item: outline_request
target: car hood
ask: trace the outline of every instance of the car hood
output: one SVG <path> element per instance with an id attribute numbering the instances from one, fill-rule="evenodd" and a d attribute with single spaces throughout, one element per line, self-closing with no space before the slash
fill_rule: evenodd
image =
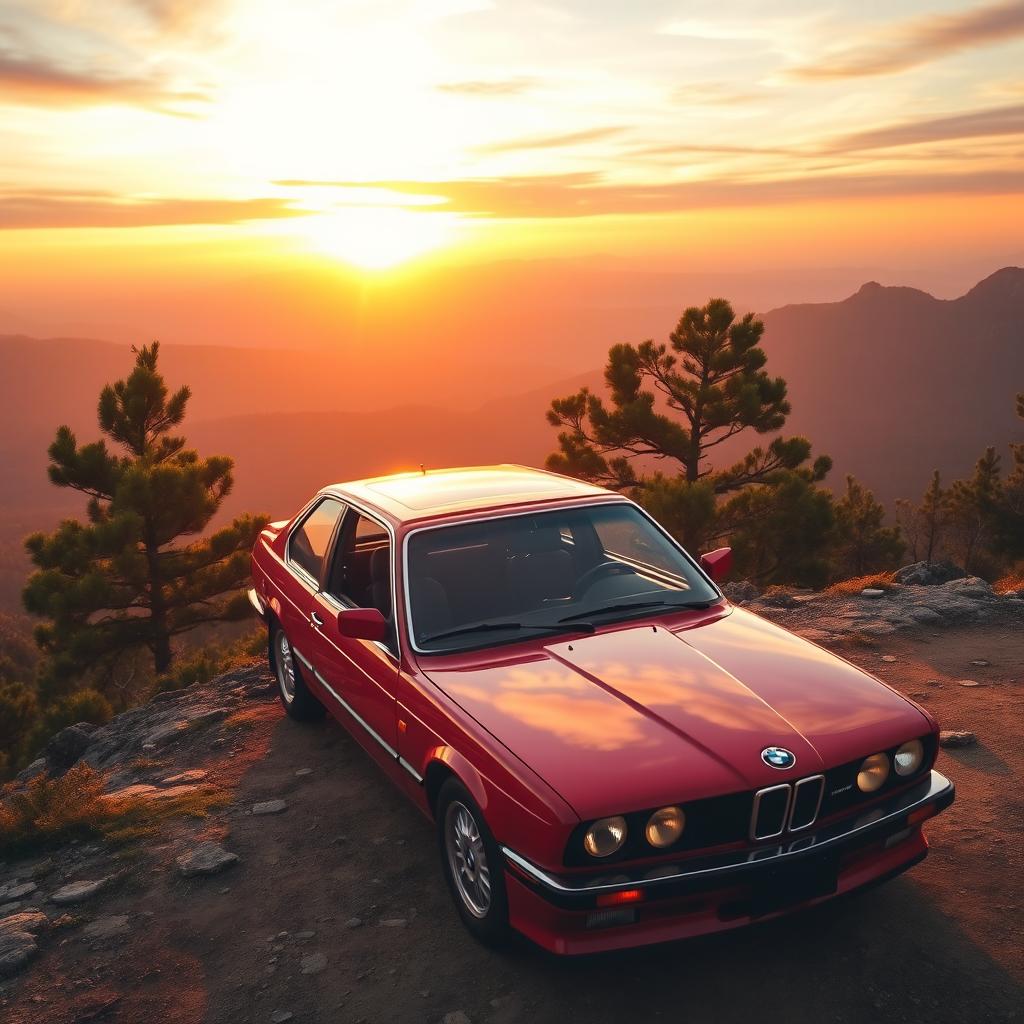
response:
<path id="1" fill-rule="evenodd" d="M 428 677 L 564 798 L 582 819 L 750 789 L 807 776 L 929 732 L 930 724 L 915 706 L 867 673 L 756 615 L 733 608 L 730 614 L 692 628 L 670 629 L 661 624 L 629 625 L 541 647 L 524 656 L 500 659 L 498 655 L 456 667 L 426 668 Z M 766 746 L 783 746 L 796 755 L 795 767 L 782 772 L 763 763 L 761 753 Z"/>

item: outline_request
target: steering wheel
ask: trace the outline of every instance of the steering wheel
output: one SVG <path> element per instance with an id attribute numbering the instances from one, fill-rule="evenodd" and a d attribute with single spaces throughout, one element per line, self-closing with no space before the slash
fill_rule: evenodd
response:
<path id="1" fill-rule="evenodd" d="M 582 574 L 576 582 L 571 597 L 573 601 L 579 600 L 595 583 L 604 578 L 619 575 L 636 574 L 636 570 L 620 561 L 609 560 L 597 564 Z"/>

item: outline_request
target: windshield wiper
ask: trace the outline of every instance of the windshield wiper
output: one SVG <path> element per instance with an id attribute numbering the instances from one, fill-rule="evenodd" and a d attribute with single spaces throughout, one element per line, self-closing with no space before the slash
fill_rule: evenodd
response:
<path id="1" fill-rule="evenodd" d="M 506 630 L 516 631 L 521 630 L 532 631 L 561 632 L 581 632 L 594 633 L 596 628 L 591 622 L 576 622 L 570 630 L 561 624 L 541 624 L 512 621 L 510 622 L 483 622 L 456 628 L 436 633 L 420 638 L 420 643 L 426 643 L 457 636 L 483 632 Z M 560 623 L 566 620 L 559 620 Z"/>
<path id="2" fill-rule="evenodd" d="M 657 599 L 657 600 L 617 603 L 581 611 L 561 618 L 558 622 L 565 623 L 593 616 L 621 611 L 628 611 L 659 607 L 687 609 L 705 609 L 711 606 L 712 600 L 690 601 L 676 601 Z"/>

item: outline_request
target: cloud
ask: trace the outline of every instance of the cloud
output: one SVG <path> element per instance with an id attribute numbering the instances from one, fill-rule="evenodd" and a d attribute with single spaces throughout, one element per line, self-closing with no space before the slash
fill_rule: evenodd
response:
<path id="1" fill-rule="evenodd" d="M 906 122 L 850 134 L 835 139 L 826 145 L 825 150 L 832 153 L 905 146 L 931 142 L 980 137 L 1024 134 L 1024 104 L 1017 104 L 912 122 Z"/>
<path id="2" fill-rule="evenodd" d="M 937 14 L 911 19 L 864 40 L 861 44 L 852 48 L 824 55 L 820 60 L 790 69 L 791 76 L 807 79 L 833 79 L 879 75 L 907 70 L 960 51 L 1013 39 L 1024 34 L 1024 0 L 1005 0 L 952 14 Z"/>
<path id="3" fill-rule="evenodd" d="M 187 109 L 175 105 L 194 103 L 206 99 L 205 93 L 176 91 L 155 79 L 118 76 L 66 69 L 46 60 L 0 54 L 0 104 L 66 107 L 118 104 L 142 105 L 181 116 L 189 114 Z"/>
<path id="4" fill-rule="evenodd" d="M 626 126 L 610 126 L 568 133 L 520 139 L 482 145 L 475 148 L 476 152 L 482 154 L 495 154 L 528 150 L 572 147 L 605 138 L 621 133 L 626 130 Z"/>
<path id="5" fill-rule="evenodd" d="M 437 86 L 438 91 L 451 94 L 482 98 L 518 95 L 528 91 L 536 85 L 538 80 L 531 77 L 523 76 L 514 78 L 490 80 L 472 80 L 443 83 Z"/>
<path id="6" fill-rule="evenodd" d="M 590 216 L 667 213 L 721 207 L 756 206 L 818 200 L 948 194 L 1007 194 L 1021 191 L 1022 175 L 1015 172 L 992 171 L 955 174 L 827 174 L 761 181 L 717 179 L 663 183 L 608 184 L 599 174 L 588 172 L 543 176 L 514 176 L 429 182 L 401 180 L 339 181 L 290 179 L 274 182 L 282 186 L 385 190 L 408 196 L 430 196 L 444 200 L 430 210 L 493 218 L 562 218 Z"/>
<path id="7" fill-rule="evenodd" d="M 0 193 L 0 229 L 75 228 L 122 228 L 179 225 L 235 224 L 244 221 L 302 216 L 309 212 L 289 206 L 286 200 L 275 198 L 231 199 L 178 198 L 122 200 L 109 193 L 40 190 L 31 192 Z"/>

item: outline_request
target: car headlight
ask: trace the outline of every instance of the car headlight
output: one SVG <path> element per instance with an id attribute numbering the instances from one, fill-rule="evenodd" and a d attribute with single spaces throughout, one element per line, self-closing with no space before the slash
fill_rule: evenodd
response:
<path id="1" fill-rule="evenodd" d="M 661 849 L 670 846 L 679 839 L 685 829 L 685 813 L 680 806 L 667 806 L 656 811 L 649 817 L 645 830 L 645 835 L 648 842 L 651 846 Z"/>
<path id="2" fill-rule="evenodd" d="M 864 760 L 857 774 L 857 786 L 863 793 L 871 793 L 880 789 L 887 779 L 890 771 L 890 764 L 888 756 L 884 753 L 877 753 L 871 755 Z"/>
<path id="3" fill-rule="evenodd" d="M 584 837 L 583 844 L 587 853 L 594 857 L 601 858 L 612 855 L 620 849 L 625 841 L 627 833 L 627 827 L 625 819 L 621 816 L 616 816 L 598 820 L 587 829 Z"/>
<path id="4" fill-rule="evenodd" d="M 898 776 L 908 776 L 914 774 L 921 766 L 924 756 L 924 747 L 920 740 L 915 739 L 903 744 L 896 752 L 894 756 L 894 766 Z"/>

